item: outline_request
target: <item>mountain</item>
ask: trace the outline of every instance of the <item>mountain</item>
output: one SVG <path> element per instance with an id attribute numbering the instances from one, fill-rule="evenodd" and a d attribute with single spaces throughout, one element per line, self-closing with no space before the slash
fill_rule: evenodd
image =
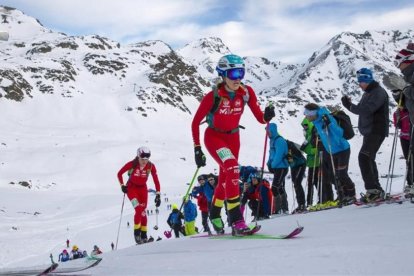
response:
<path id="1" fill-rule="evenodd" d="M 409 40 L 414 37 L 414 32 L 410 30 L 404 33 L 397 31 L 367 31 L 363 34 L 356 34 L 348 32 L 341 33 L 333 38 L 322 48 L 318 51 L 314 53 L 304 65 L 296 71 L 294 77 L 279 87 L 279 91 L 284 91 L 287 97 L 299 99 L 306 101 L 323 102 L 339 102 L 339 98 L 343 95 L 347 95 L 357 98 L 361 96 L 362 92 L 357 83 L 355 73 L 359 69 L 363 67 L 373 68 L 375 79 L 381 83 L 384 76 L 390 74 L 400 74 L 399 70 L 393 65 L 393 60 L 397 52 L 406 46 Z"/>

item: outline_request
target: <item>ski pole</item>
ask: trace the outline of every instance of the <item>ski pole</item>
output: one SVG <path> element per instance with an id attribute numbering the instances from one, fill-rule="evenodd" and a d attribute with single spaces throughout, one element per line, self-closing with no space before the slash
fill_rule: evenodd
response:
<path id="1" fill-rule="evenodd" d="M 392 177 L 394 170 L 395 160 L 396 152 L 396 148 L 398 133 L 398 129 L 396 125 L 395 127 L 394 136 L 392 145 L 392 149 L 390 159 L 387 177 L 386 188 L 385 190 L 386 194 L 386 195 L 391 193 L 392 179 L 394 177 Z"/>
<path id="2" fill-rule="evenodd" d="M 198 173 L 199 169 L 199 167 L 197 167 L 197 168 L 190 183 L 183 200 L 179 209 L 179 211 L 180 213 L 185 201 L 187 200 L 188 196 L 189 193 L 192 187 Z M 168 230 L 164 231 L 164 235 L 168 238 L 172 237 L 171 236 L 171 232 L 172 228 L 170 228 L 169 232 Z"/>
<path id="3" fill-rule="evenodd" d="M 339 186 L 337 181 L 335 167 L 331 146 L 329 135 L 328 125 L 325 130 L 326 132 L 327 139 L 329 151 L 330 158 L 332 170 L 334 181 L 334 182 L 338 195 L 339 202 L 338 203 L 338 208 L 342 208 L 342 199 L 343 199 L 342 195 L 342 191 Z"/>
<path id="4" fill-rule="evenodd" d="M 120 228 L 121 224 L 123 211 L 125 199 L 125 194 L 124 192 L 123 198 L 121 210 L 121 212 L 119 224 L 117 236 L 115 250 L 117 250 L 118 241 L 120 232 Z"/>
<path id="5" fill-rule="evenodd" d="M 156 216 L 156 225 L 154 226 L 154 230 L 158 230 L 158 216 L 159 210 L 157 206 L 155 210 Z"/>
<path id="6" fill-rule="evenodd" d="M 310 190 L 310 202 L 312 202 L 311 206 L 313 203 L 314 185 L 316 169 L 316 162 L 319 158 L 317 150 L 318 145 L 319 141 L 318 140 L 319 136 L 317 136 L 316 139 L 316 148 L 314 156 L 314 161 L 312 175 L 311 186 L 307 188 L 311 189 Z M 319 163 L 319 168 L 320 166 L 320 161 Z M 309 206 L 309 203 L 308 204 Z"/>
<path id="7" fill-rule="evenodd" d="M 319 201 L 321 205 L 323 202 L 323 169 L 321 170 L 320 168 L 319 173 Z M 323 151 L 320 151 L 319 154 L 320 164 L 324 163 L 323 162 Z"/>
<path id="8" fill-rule="evenodd" d="M 259 216 L 260 205 L 261 201 L 260 198 L 261 198 L 260 194 L 261 195 L 260 191 L 262 187 L 261 187 L 263 184 L 264 166 L 265 166 L 266 154 L 268 139 L 268 128 L 269 124 L 267 121 L 265 134 L 264 149 L 263 154 L 261 171 L 260 176 L 260 181 L 258 186 L 259 196 L 258 204 L 256 212 L 256 218 L 255 222 L 257 227 L 257 220 Z M 271 101 L 270 104 L 271 105 L 272 105 Z"/>

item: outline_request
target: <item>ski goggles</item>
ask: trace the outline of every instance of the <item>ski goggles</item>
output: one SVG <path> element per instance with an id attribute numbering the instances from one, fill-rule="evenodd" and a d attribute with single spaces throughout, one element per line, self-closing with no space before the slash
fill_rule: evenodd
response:
<path id="1" fill-rule="evenodd" d="M 245 69 L 243 68 L 231 68 L 233 69 L 229 69 L 224 72 L 224 76 L 230 79 L 231 80 L 236 80 L 240 79 L 240 80 L 244 78 L 245 73 Z"/>
<path id="2" fill-rule="evenodd" d="M 316 116 L 317 114 L 317 110 L 311 110 L 305 109 L 304 111 L 304 115 L 308 117 L 309 116 Z"/>
<path id="3" fill-rule="evenodd" d="M 142 159 L 149 159 L 151 155 L 150 153 L 141 153 L 139 157 Z"/>

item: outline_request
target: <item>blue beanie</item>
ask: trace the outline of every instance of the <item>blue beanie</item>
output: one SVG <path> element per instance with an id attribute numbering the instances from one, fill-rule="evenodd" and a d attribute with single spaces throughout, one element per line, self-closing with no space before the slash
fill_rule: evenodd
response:
<path id="1" fill-rule="evenodd" d="M 370 82 L 374 81 L 373 74 L 371 70 L 367 68 L 361 68 L 361 69 L 357 71 L 357 79 L 360 84 L 362 82 L 367 83 L 372 83 Z"/>

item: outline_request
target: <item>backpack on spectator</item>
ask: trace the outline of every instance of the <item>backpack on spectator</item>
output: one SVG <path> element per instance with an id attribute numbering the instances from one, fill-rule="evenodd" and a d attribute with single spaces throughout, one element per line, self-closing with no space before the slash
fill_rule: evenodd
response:
<path id="1" fill-rule="evenodd" d="M 347 115 L 344 111 L 340 110 L 335 111 L 331 112 L 331 115 L 334 117 L 338 124 L 343 130 L 343 137 L 347 140 L 348 140 L 352 139 L 355 135 L 351 121 L 349 115 Z"/>

